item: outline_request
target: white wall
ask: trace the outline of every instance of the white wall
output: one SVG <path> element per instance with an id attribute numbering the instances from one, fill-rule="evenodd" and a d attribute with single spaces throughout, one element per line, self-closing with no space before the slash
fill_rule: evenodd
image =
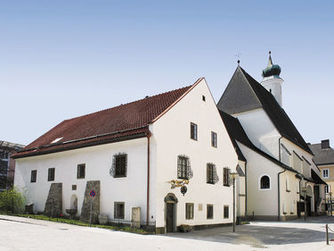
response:
<path id="1" fill-rule="evenodd" d="M 232 222 L 232 187 L 223 186 L 223 167 L 229 167 L 234 172 L 238 162 L 237 157 L 232 144 L 214 102 L 205 80 L 203 80 L 169 111 L 153 124 L 152 128 L 154 148 L 152 151 L 156 152 L 157 159 L 156 190 L 156 203 L 157 227 L 165 227 L 165 207 L 164 198 L 169 193 L 174 193 L 178 199 L 177 208 L 177 225 L 184 224 L 194 225 L 220 223 L 228 223 Z M 183 196 L 180 192 L 180 188 L 171 189 L 170 180 L 177 179 L 177 155 L 185 155 L 190 158 L 191 166 L 193 172 L 193 176 L 188 186 L 188 192 Z M 213 185 L 206 183 L 206 164 L 210 162 L 215 164 L 219 178 L 219 182 Z M 194 220 L 185 220 L 185 203 L 194 203 Z M 198 141 L 190 139 L 190 122 L 198 124 Z M 210 220 L 206 219 L 206 204 L 214 204 L 214 219 Z M 217 132 L 218 138 L 218 148 L 211 147 L 211 131 Z M 223 205 L 229 205 L 230 218 L 223 219 Z M 199 204 L 202 204 L 203 211 L 199 211 Z M 201 100 L 203 94 L 205 97 L 206 101 Z"/>
<path id="2" fill-rule="evenodd" d="M 269 160 L 262 156 L 251 150 L 247 147 L 239 143 L 239 147 L 247 160 L 247 203 L 248 201 L 247 210 L 247 215 L 251 216 L 253 214 L 259 216 L 270 216 L 277 215 L 278 201 L 278 194 L 277 173 L 283 170 Z M 260 178 L 264 175 L 270 176 L 270 189 L 266 190 L 260 190 Z"/>
<path id="3" fill-rule="evenodd" d="M 244 130 L 249 138 L 253 144 L 263 151 L 272 156 L 278 159 L 279 153 L 278 142 L 280 135 L 266 113 L 262 108 L 254 110 L 232 115 L 238 118 Z"/>
<path id="4" fill-rule="evenodd" d="M 76 194 L 78 198 L 78 209 L 80 213 L 87 181 L 94 180 L 101 180 L 101 194 L 100 207 L 101 213 L 108 215 L 111 220 L 114 216 L 114 202 L 125 202 L 125 220 L 131 220 L 131 207 L 141 207 L 141 217 L 144 222 L 146 219 L 146 200 L 147 154 L 147 138 L 141 138 L 127 141 L 84 148 L 62 152 L 20 159 L 16 160 L 15 185 L 26 192 L 27 198 L 29 203 L 34 203 L 34 207 L 36 211 L 43 211 L 51 183 L 55 182 L 59 182 L 63 183 L 63 210 L 70 208 L 70 201 L 72 194 Z M 113 155 L 119 153 L 126 153 L 128 156 L 127 177 L 123 178 L 113 178 L 109 173 L 112 163 Z M 86 174 L 85 179 L 77 179 L 77 164 L 86 163 Z M 48 174 L 48 168 L 55 168 L 55 181 L 47 182 Z M 37 183 L 30 183 L 31 170 L 37 170 Z M 72 192 L 72 185 L 77 185 L 77 190 Z"/>

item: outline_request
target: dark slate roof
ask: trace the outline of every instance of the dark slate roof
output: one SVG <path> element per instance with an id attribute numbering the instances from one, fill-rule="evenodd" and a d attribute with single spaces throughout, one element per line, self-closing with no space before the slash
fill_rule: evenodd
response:
<path id="1" fill-rule="evenodd" d="M 281 135 L 311 154 L 312 152 L 299 132 L 284 110 L 277 102 L 273 95 L 269 92 L 243 69 L 239 65 L 217 105 L 218 109 L 230 114 L 233 114 L 248 111 L 258 108 L 263 108 Z"/>
<path id="2" fill-rule="evenodd" d="M 268 154 L 264 152 L 255 146 L 249 139 L 238 119 L 222 111 L 219 111 L 225 126 L 228 132 L 230 137 L 238 156 L 239 160 L 246 161 L 246 160 L 239 147 L 237 142 L 241 143 L 262 156 L 274 163 L 287 170 L 297 173 L 297 171 L 290 167 L 284 164 Z"/>
<path id="3" fill-rule="evenodd" d="M 327 183 L 322 180 L 316 172 L 312 169 L 311 170 L 311 176 L 315 183 L 318 184 L 322 184 L 327 185 Z"/>
<path id="4" fill-rule="evenodd" d="M 133 102 L 108 109 L 82 116 L 63 121 L 27 146 L 21 151 L 12 156 L 17 158 L 69 150 L 89 146 L 114 142 L 133 138 L 144 137 L 149 134 L 148 125 L 169 109 L 184 95 L 194 86 L 202 80 L 200 77 L 193 85 L 146 98 Z"/>
<path id="5" fill-rule="evenodd" d="M 322 149 L 321 144 L 321 143 L 317 144 L 313 144 L 309 145 L 309 146 L 314 154 L 313 160 L 317 165 L 321 165 L 334 164 L 334 149 L 330 147 L 328 148 Z"/>

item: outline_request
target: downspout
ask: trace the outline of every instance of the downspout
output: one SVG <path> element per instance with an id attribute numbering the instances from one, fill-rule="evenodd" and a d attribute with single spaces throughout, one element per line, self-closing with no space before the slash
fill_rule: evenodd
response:
<path id="1" fill-rule="evenodd" d="M 146 219 L 146 225 L 149 226 L 149 220 L 150 210 L 149 212 L 150 206 L 150 140 L 151 134 L 149 131 L 147 134 L 147 202 Z"/>
<path id="2" fill-rule="evenodd" d="M 247 221 L 247 211 L 248 213 L 247 208 L 248 208 L 247 205 L 247 200 L 248 202 L 247 198 L 248 194 L 247 193 L 247 160 L 245 163 L 245 217 Z"/>
<path id="3" fill-rule="evenodd" d="M 280 205 L 280 175 L 286 171 L 286 169 L 284 169 L 284 170 L 278 173 L 278 179 L 277 177 L 278 185 L 278 221 L 280 221 L 280 210 L 281 212 L 280 208 L 281 210 Z M 281 144 L 280 142 L 283 137 L 281 136 L 279 139 L 279 160 L 281 163 Z"/>

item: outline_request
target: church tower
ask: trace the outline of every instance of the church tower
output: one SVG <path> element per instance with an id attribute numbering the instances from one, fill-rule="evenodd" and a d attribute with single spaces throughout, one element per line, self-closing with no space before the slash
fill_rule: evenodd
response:
<path id="1" fill-rule="evenodd" d="M 282 106 L 282 84 L 284 80 L 279 76 L 281 72 L 281 69 L 279 65 L 274 65 L 272 61 L 271 55 L 271 51 L 269 51 L 269 59 L 267 67 L 264 69 L 262 73 L 263 79 L 261 83 L 275 98 L 279 105 Z"/>

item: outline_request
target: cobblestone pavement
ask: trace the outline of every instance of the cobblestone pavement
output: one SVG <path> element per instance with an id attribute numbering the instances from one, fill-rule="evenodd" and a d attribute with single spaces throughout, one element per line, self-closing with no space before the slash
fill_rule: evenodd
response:
<path id="1" fill-rule="evenodd" d="M 331 222 L 334 230 L 334 218 L 325 217 L 315 218 L 309 218 L 306 223 L 300 220 L 289 222 L 253 222 L 247 225 L 237 226 L 237 233 L 231 233 L 231 227 L 224 227 L 190 232 L 192 233 L 176 233 L 164 235 L 141 235 L 95 228 L 83 227 L 58 223 L 17 217 L 0 215 L 0 250 L 16 250 L 33 251 L 45 250 L 49 251 L 60 250 L 82 251 L 87 250 L 143 250 L 147 251 L 156 250 L 189 250 L 193 251 L 218 250 L 222 251 L 227 250 L 245 251 L 266 250 L 310 250 L 314 251 L 323 250 L 334 250 L 334 245 L 327 246 L 325 242 L 324 225 L 325 222 Z"/>

